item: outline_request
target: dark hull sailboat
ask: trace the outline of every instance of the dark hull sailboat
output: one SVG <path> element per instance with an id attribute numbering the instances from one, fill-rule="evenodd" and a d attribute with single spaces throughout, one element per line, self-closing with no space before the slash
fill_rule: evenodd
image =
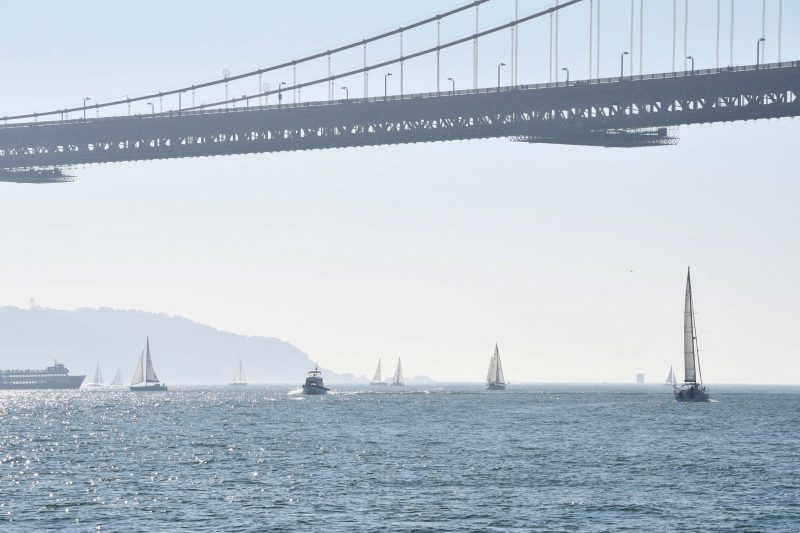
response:
<path id="1" fill-rule="evenodd" d="M 675 400 L 679 402 L 709 402 L 709 392 L 702 382 L 702 373 L 700 367 L 699 354 L 694 317 L 693 302 L 690 275 L 687 271 L 687 280 L 685 298 L 684 321 L 684 355 L 685 377 L 684 382 L 680 387 L 676 386 L 673 389 Z"/>
<path id="2" fill-rule="evenodd" d="M 154 368 L 152 363 L 148 337 L 145 349 L 139 359 L 136 370 L 131 382 L 130 391 L 135 392 L 164 392 L 168 390 L 166 385 L 160 382 L 155 373 Z"/>
<path id="3" fill-rule="evenodd" d="M 490 361 L 489 369 L 487 375 L 487 390 L 493 391 L 506 390 L 506 385 L 500 359 L 498 346 L 496 344 L 494 353 Z"/>

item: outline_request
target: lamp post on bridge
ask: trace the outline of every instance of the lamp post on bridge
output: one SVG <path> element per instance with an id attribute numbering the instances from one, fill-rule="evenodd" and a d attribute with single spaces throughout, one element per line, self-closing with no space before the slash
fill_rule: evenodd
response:
<path id="1" fill-rule="evenodd" d="M 87 101 L 91 100 L 91 97 L 85 97 L 83 101 L 83 115 L 84 121 L 86 118 L 86 105 Z"/>
<path id="2" fill-rule="evenodd" d="M 388 78 L 392 76 L 392 73 L 390 72 L 388 73 L 386 73 L 384 77 L 385 85 L 385 101 L 388 97 Z"/>
<path id="3" fill-rule="evenodd" d="M 497 69 L 497 88 L 498 92 L 500 91 L 501 81 L 501 68 L 507 65 L 503 62 L 502 62 L 498 64 Z"/>
<path id="4" fill-rule="evenodd" d="M 448 77 L 447 80 L 451 82 L 451 95 L 454 95 L 455 91 L 455 81 L 453 77 Z"/>
<path id="5" fill-rule="evenodd" d="M 566 80 L 565 85 L 568 86 L 569 86 L 570 76 L 569 68 L 565 67 L 564 66 L 561 70 L 566 72 Z"/>
<path id="6" fill-rule="evenodd" d="M 282 81 L 282 82 L 279 83 L 278 94 L 278 98 L 279 102 L 278 104 L 279 108 L 280 108 L 282 101 L 282 92 L 281 90 L 284 85 L 287 85 L 287 83 Z"/>
<path id="7" fill-rule="evenodd" d="M 763 42 L 765 42 L 766 38 L 762 37 L 758 39 L 757 44 L 757 55 L 756 70 L 760 70 L 761 44 Z"/>
<path id="8" fill-rule="evenodd" d="M 691 56 L 686 56 L 686 60 L 687 59 L 691 61 L 691 74 L 694 75 L 695 67 L 695 61 L 693 57 L 693 56 L 689 55 Z"/>
<path id="9" fill-rule="evenodd" d="M 620 60 L 620 81 L 622 81 L 624 77 L 624 57 L 630 53 L 627 51 L 625 51 L 621 53 Z"/>
<path id="10" fill-rule="evenodd" d="M 346 97 L 346 98 L 344 99 L 349 100 L 349 88 L 345 86 L 341 87 L 341 89 L 345 91 Z"/>
<path id="11" fill-rule="evenodd" d="M 151 102 L 147 102 L 147 106 L 148 104 L 151 108 L 151 114 L 154 115 L 154 104 Z"/>

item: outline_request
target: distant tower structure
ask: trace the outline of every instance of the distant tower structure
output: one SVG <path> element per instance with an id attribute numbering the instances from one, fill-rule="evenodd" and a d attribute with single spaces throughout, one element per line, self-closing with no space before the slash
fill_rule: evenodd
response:
<path id="1" fill-rule="evenodd" d="M 645 383 L 645 373 L 636 373 L 636 383 L 637 385 L 641 385 Z"/>
<path id="2" fill-rule="evenodd" d="M 29 303 L 29 309 L 32 310 L 36 309 L 37 308 L 35 300 L 33 297 L 31 297 Z"/>

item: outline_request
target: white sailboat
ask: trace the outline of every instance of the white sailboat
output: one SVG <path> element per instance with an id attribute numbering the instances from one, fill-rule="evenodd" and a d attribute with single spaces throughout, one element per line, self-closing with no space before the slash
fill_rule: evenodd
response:
<path id="1" fill-rule="evenodd" d="M 500 359 L 498 345 L 496 344 L 493 356 L 490 361 L 489 369 L 487 375 L 487 390 L 505 390 L 506 385 Z"/>
<path id="2" fill-rule="evenodd" d="M 396 386 L 403 386 L 404 384 L 401 362 L 400 358 L 398 358 L 398 362 L 397 367 L 393 376 L 391 385 Z"/>
<path id="3" fill-rule="evenodd" d="M 110 386 L 115 387 L 119 387 L 123 386 L 120 367 L 117 370 L 114 378 L 110 385 Z"/>
<path id="4" fill-rule="evenodd" d="M 93 380 L 86 386 L 89 388 L 100 388 L 104 386 L 102 375 L 99 364 L 98 362 L 94 375 Z"/>
<path id="5" fill-rule="evenodd" d="M 702 373 L 700 368 L 699 351 L 697 340 L 690 275 L 690 271 L 687 271 L 687 279 L 685 297 L 684 322 L 684 355 L 685 377 L 683 385 L 674 387 L 674 395 L 676 400 L 680 402 L 709 402 L 709 394 L 702 382 Z"/>
<path id="6" fill-rule="evenodd" d="M 673 367 L 671 364 L 670 368 L 669 373 L 665 381 L 664 385 L 672 386 L 674 387 L 677 383 L 674 373 Z"/>
<path id="7" fill-rule="evenodd" d="M 243 369 L 242 360 L 239 356 L 239 362 L 238 369 L 233 381 L 232 385 L 237 386 L 246 386 L 247 383 Z"/>
<path id="8" fill-rule="evenodd" d="M 370 384 L 374 386 L 384 386 L 388 384 L 384 381 L 382 379 L 381 359 L 379 357 L 378 365 L 372 380 Z"/>
<path id="9" fill-rule="evenodd" d="M 131 382 L 130 390 L 135 392 L 156 391 L 167 391 L 167 386 L 159 381 L 155 373 L 152 363 L 148 336 L 145 349 L 140 357 Z"/>

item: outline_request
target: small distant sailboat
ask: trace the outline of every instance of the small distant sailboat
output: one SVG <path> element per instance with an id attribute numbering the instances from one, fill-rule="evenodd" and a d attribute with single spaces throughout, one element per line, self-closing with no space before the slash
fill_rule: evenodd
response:
<path id="1" fill-rule="evenodd" d="M 400 358 L 398 358 L 398 362 L 397 367 L 393 376 L 391 385 L 396 386 L 403 386 L 404 384 L 401 362 Z"/>
<path id="2" fill-rule="evenodd" d="M 247 383 L 243 369 L 242 360 L 240 356 L 239 361 L 238 369 L 233 381 L 232 386 L 246 386 Z"/>
<path id="3" fill-rule="evenodd" d="M 498 345 L 496 344 L 493 356 L 490 361 L 489 369 L 487 375 L 487 390 L 506 390 L 506 385 L 500 359 Z"/>
<path id="4" fill-rule="evenodd" d="M 98 362 L 94 375 L 93 380 L 86 386 L 89 388 L 102 388 L 104 385 L 99 363 Z"/>
<path id="5" fill-rule="evenodd" d="M 157 377 L 152 363 L 148 336 L 145 349 L 140 357 L 131 382 L 130 390 L 135 392 L 158 391 L 167 391 L 167 386 L 159 381 Z"/>
<path id="6" fill-rule="evenodd" d="M 115 387 L 122 387 L 123 385 L 120 368 L 117 369 L 117 370 L 114 378 L 110 385 L 110 386 Z"/>
<path id="7" fill-rule="evenodd" d="M 384 386 L 388 384 L 382 380 L 382 375 L 381 360 L 379 357 L 378 365 L 376 371 L 370 384 L 374 386 Z"/>
<path id="8" fill-rule="evenodd" d="M 684 383 L 680 387 L 675 386 L 673 390 L 676 401 L 683 402 L 709 402 L 709 394 L 702 382 L 702 373 L 700 368 L 699 353 L 694 316 L 692 291 L 690 277 L 690 271 L 687 271 L 687 280 L 685 298 L 684 321 L 684 354 L 685 376 Z M 700 382 L 697 381 L 698 375 Z"/>
<path id="9" fill-rule="evenodd" d="M 664 384 L 665 385 L 674 387 L 677 383 L 674 373 L 673 367 L 671 364 L 670 368 L 669 373 Z"/>
<path id="10" fill-rule="evenodd" d="M 326 394 L 330 390 L 324 386 L 320 371 L 317 364 L 315 366 L 315 370 L 309 371 L 302 389 L 303 393 L 307 395 L 321 395 Z"/>

